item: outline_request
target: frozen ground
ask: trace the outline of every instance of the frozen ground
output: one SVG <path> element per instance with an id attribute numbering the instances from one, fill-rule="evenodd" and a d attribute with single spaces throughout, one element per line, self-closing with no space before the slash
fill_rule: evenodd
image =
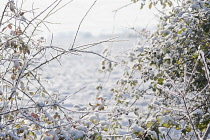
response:
<path id="1" fill-rule="evenodd" d="M 95 88 L 100 85 L 104 85 L 105 90 L 101 93 L 103 97 L 110 99 L 112 95 L 109 89 L 114 86 L 116 80 L 122 76 L 123 69 L 115 69 L 108 78 L 104 74 L 97 71 L 101 69 L 101 63 L 103 59 L 96 55 L 83 53 L 79 55 L 72 55 L 64 56 L 60 59 L 60 63 L 56 61 L 54 61 L 48 65 L 43 68 L 43 77 L 48 83 L 46 85 L 49 92 L 55 92 L 60 93 L 61 98 L 68 95 L 75 94 L 66 100 L 64 106 L 69 107 L 74 110 L 72 107 L 77 104 L 81 106 L 88 106 L 89 103 L 94 103 L 96 100 L 96 95 L 98 94 L 98 90 Z M 127 40 L 118 42 L 108 43 L 101 44 L 87 50 L 101 54 L 102 51 L 107 48 L 110 49 L 113 56 L 120 55 L 120 52 L 125 52 L 135 47 L 138 41 L 140 41 L 138 36 L 135 35 L 135 34 L 124 33 L 113 36 L 119 36 L 118 40 Z M 105 35 L 93 36 L 88 33 L 81 33 L 76 41 L 75 45 L 77 46 L 105 40 L 114 37 L 111 35 Z M 69 47 L 73 39 L 73 33 L 61 33 L 54 36 L 54 45 L 65 48 Z M 143 96 L 136 104 L 141 108 L 142 114 L 146 111 L 148 103 L 151 102 L 153 96 Z M 125 120 L 132 118 L 132 115 L 123 115 L 122 121 L 123 129 L 119 131 L 119 134 L 125 134 L 127 130 L 128 122 Z M 170 134 L 175 140 L 181 132 L 179 131 L 171 131 Z M 103 119 L 104 118 L 103 114 L 100 114 L 100 118 Z M 165 128 L 162 132 L 167 131 Z M 82 91 L 76 92 L 81 89 Z M 77 92 L 76 94 L 73 93 Z"/>
<path id="2" fill-rule="evenodd" d="M 84 89 L 69 98 L 65 103 L 67 106 L 72 106 L 76 104 L 83 105 L 88 105 L 89 102 L 95 102 L 95 97 L 97 93 L 96 87 L 105 83 L 108 77 L 104 78 L 104 74 L 99 72 L 101 68 L 101 62 L 103 59 L 96 55 L 83 53 L 79 55 L 73 55 L 63 56 L 60 60 L 61 66 L 57 60 L 44 67 L 43 74 L 43 78 L 47 80 L 51 84 L 47 84 L 47 89 L 52 92 L 60 92 L 62 96 L 70 95 L 76 92 L 82 88 L 85 87 Z M 126 51 L 133 48 L 137 42 L 138 38 L 135 34 L 123 33 L 124 34 L 114 35 L 120 37 L 115 40 L 127 40 L 125 41 L 116 42 L 110 43 L 106 43 L 95 46 L 87 50 L 96 52 L 100 54 L 106 48 L 111 49 L 112 55 L 117 55 L 121 52 Z M 96 42 L 108 39 L 114 37 L 110 35 L 105 35 L 93 36 L 87 33 L 82 33 L 78 37 L 76 42 L 76 46 Z M 59 33 L 54 36 L 54 45 L 63 47 L 64 48 L 69 47 L 69 46 L 73 39 L 73 34 L 69 33 Z M 109 87 L 113 86 L 116 81 L 122 74 L 122 70 L 118 69 L 111 73 L 110 77 L 107 82 L 105 88 L 109 89 Z M 110 97 L 109 92 L 104 93 L 103 96 Z"/>
<path id="3" fill-rule="evenodd" d="M 73 55 L 63 56 L 60 60 L 59 58 L 60 63 L 56 60 L 50 63 L 43 68 L 43 79 L 46 79 L 47 83 L 45 84 L 49 92 L 53 92 L 60 93 L 60 98 L 73 94 L 74 95 L 69 98 L 64 102 L 64 106 L 69 108 L 75 111 L 74 105 L 84 106 L 88 106 L 89 103 L 94 104 L 96 101 L 96 96 L 99 92 L 96 88 L 97 86 L 102 85 L 104 90 L 100 93 L 102 97 L 107 97 L 108 100 L 112 97 L 112 93 L 110 90 L 115 84 L 118 79 L 122 76 L 123 69 L 116 69 L 112 72 L 110 76 L 106 75 L 98 71 L 102 68 L 101 61 L 102 63 L 103 58 L 93 54 L 88 54 L 84 53 L 79 55 Z M 92 51 L 101 54 L 103 50 L 107 48 L 111 50 L 112 56 L 120 56 L 121 52 L 125 52 L 129 50 L 134 48 L 139 40 L 139 38 L 136 34 L 124 33 L 113 36 L 120 36 L 115 40 L 125 40 L 119 42 L 107 43 L 101 44 L 87 50 Z M 112 35 L 106 35 L 92 36 L 87 33 L 82 33 L 78 38 L 76 42 L 76 46 L 90 43 L 97 42 L 102 40 L 106 40 L 113 37 Z M 54 45 L 64 47 L 62 48 L 67 48 L 71 42 L 73 37 L 71 33 L 61 33 L 54 36 Z M 152 97 L 145 97 L 137 103 L 142 110 L 142 114 L 151 98 Z M 120 130 L 120 134 L 126 134 L 128 124 L 127 119 L 133 117 L 129 115 L 125 115 L 123 119 L 123 130 L 124 131 Z M 112 106 L 108 106 L 105 111 L 111 110 Z M 100 115 L 101 119 L 102 119 L 106 116 Z M 83 89 L 76 94 L 74 93 L 81 89 Z M 79 114 L 71 114 L 76 116 Z"/>

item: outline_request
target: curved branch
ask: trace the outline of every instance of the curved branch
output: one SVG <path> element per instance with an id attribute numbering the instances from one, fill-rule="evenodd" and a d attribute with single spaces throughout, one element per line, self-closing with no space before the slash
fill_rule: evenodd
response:
<path id="1" fill-rule="evenodd" d="M 77 36 L 80 29 L 81 25 L 83 21 L 90 11 L 97 1 L 97 0 L 94 1 L 94 2 L 84 16 L 80 22 L 76 32 L 76 34 L 74 38 L 73 43 L 71 47 L 71 49 L 73 49 Z"/>

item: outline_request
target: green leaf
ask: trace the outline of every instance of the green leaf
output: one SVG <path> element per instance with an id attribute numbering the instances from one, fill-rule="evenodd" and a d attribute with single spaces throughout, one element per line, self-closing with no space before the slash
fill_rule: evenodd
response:
<path id="1" fill-rule="evenodd" d="M 182 30 L 181 30 L 176 33 L 179 34 L 180 34 L 184 31 Z"/>
<path id="2" fill-rule="evenodd" d="M 20 124 L 16 124 L 13 126 L 17 129 L 21 128 L 21 125 Z"/>
<path id="3" fill-rule="evenodd" d="M 16 98 L 11 98 L 8 100 L 12 101 Z"/>
<path id="4" fill-rule="evenodd" d="M 101 136 L 97 136 L 96 140 L 102 140 L 102 137 Z"/>
<path id="5" fill-rule="evenodd" d="M 166 5 L 166 3 L 163 4 L 163 9 L 165 9 Z"/>
<path id="6" fill-rule="evenodd" d="M 190 126 L 186 126 L 186 130 L 187 132 L 191 132 L 191 127 Z"/>
<path id="7" fill-rule="evenodd" d="M 150 121 L 146 124 L 147 128 L 149 128 L 155 123 Z"/>
<path id="8" fill-rule="evenodd" d="M 177 61 L 177 64 L 180 65 L 182 63 L 179 61 Z"/>
<path id="9" fill-rule="evenodd" d="M 136 0 L 130 0 L 135 3 L 138 1 Z"/>
<path id="10" fill-rule="evenodd" d="M 120 100 L 116 101 L 119 103 L 123 103 L 124 102 Z"/>
<path id="11" fill-rule="evenodd" d="M 185 136 L 187 131 L 186 130 L 186 129 L 184 129 L 181 131 Z"/>
<path id="12" fill-rule="evenodd" d="M 104 88 L 100 85 L 95 88 L 98 90 L 102 90 Z"/>
<path id="13" fill-rule="evenodd" d="M 207 120 L 206 120 L 198 124 L 198 126 L 197 126 L 199 130 L 204 131 L 205 131 L 207 127 L 210 122 L 210 119 L 209 119 Z"/>
<path id="14" fill-rule="evenodd" d="M 179 34 L 180 34 L 184 31 L 186 31 L 186 28 L 185 28 L 181 29 L 181 30 L 176 33 Z"/>
<path id="15" fill-rule="evenodd" d="M 170 1 L 167 2 L 170 7 L 172 6 L 172 2 Z"/>
<path id="16" fill-rule="evenodd" d="M 170 124 L 168 123 L 163 123 L 162 126 L 165 127 L 169 128 L 170 126 Z"/>
<path id="17" fill-rule="evenodd" d="M 152 7 L 152 3 L 149 4 L 149 9 L 153 8 Z"/>
<path id="18" fill-rule="evenodd" d="M 176 125 L 176 130 L 180 130 L 180 125 Z"/>
<path id="19" fill-rule="evenodd" d="M 29 92 L 31 96 L 32 95 L 33 97 L 34 93 L 35 92 Z"/>
<path id="20" fill-rule="evenodd" d="M 163 85 L 164 78 L 163 80 L 163 78 L 159 78 L 158 80 L 158 84 Z"/>
<path id="21" fill-rule="evenodd" d="M 158 79 L 157 76 L 154 76 L 154 80 L 156 81 Z"/>
<path id="22" fill-rule="evenodd" d="M 102 61 L 102 65 L 105 65 L 105 61 Z"/>

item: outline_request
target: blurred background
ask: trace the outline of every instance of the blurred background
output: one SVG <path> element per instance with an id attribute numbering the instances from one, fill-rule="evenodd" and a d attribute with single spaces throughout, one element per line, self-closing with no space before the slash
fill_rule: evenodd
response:
<path id="1" fill-rule="evenodd" d="M 87 50 L 101 54 L 104 49 L 108 49 L 110 52 L 110 58 L 115 60 L 116 56 L 120 56 L 122 52 L 128 52 L 134 47 L 138 46 L 138 43 L 141 42 L 141 38 L 139 34 L 130 28 L 135 28 L 137 31 L 145 28 L 149 30 L 155 30 L 158 18 L 156 10 L 150 9 L 146 6 L 140 10 L 141 5 L 138 3 L 132 4 L 131 0 L 97 0 L 97 1 L 82 23 L 78 35 L 75 45 L 76 46 L 82 45 L 108 39 L 114 37 L 119 37 L 116 39 L 122 41 L 101 44 Z M 110 95 L 109 88 L 114 85 L 117 79 L 119 79 L 122 74 L 123 70 L 119 68 L 110 73 L 100 73 L 102 58 L 96 55 L 83 53 L 84 54 L 64 56 L 59 59 L 59 62 L 55 61 L 44 66 L 42 70 L 43 80 L 46 82 L 45 85 L 49 91 L 59 93 L 63 96 L 74 93 L 80 89 L 86 87 L 75 96 L 71 97 L 68 101 L 67 105 L 83 104 L 83 105 L 87 104 L 95 99 L 95 95 L 99 94 L 95 87 L 102 85 L 105 90 L 101 92 L 101 96 L 111 97 Z M 43 24 L 39 29 L 38 35 L 46 38 L 47 44 L 49 44 L 53 33 L 53 45 L 67 49 L 72 43 L 78 27 L 82 19 L 95 0 L 63 0 L 57 8 L 58 9 L 67 3 L 70 2 L 70 3 L 48 18 L 47 19 L 47 29 Z M 13 1 L 23 9 L 29 11 L 33 8 L 36 15 L 38 14 L 56 0 L 24 0 L 26 1 L 17 0 Z M 5 4 L 9 1 L 5 0 L 0 0 L 0 10 L 3 11 Z M 32 15 L 26 12 L 25 17 L 28 18 Z"/>

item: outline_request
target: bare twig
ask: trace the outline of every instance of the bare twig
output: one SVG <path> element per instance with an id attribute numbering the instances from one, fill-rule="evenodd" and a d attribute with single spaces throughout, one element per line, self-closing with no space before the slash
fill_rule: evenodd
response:
<path id="1" fill-rule="evenodd" d="M 179 94 L 180 95 L 184 96 L 184 95 L 179 89 L 174 82 L 169 76 L 166 72 L 164 72 L 165 76 L 169 79 L 172 85 Z"/>
<path id="2" fill-rule="evenodd" d="M 136 4 L 132 2 L 132 3 L 127 4 L 113 11 L 114 12 L 116 13 L 117 12 L 122 9 L 127 7 L 133 4 Z M 140 0 L 135 1 L 138 2 Z"/>
<path id="3" fill-rule="evenodd" d="M 66 100 L 79 92 L 85 89 L 87 87 L 84 87 L 80 89 L 72 94 L 71 94 L 68 96 L 67 96 L 58 103 L 60 103 Z"/>
<path id="4" fill-rule="evenodd" d="M 187 114 L 186 113 L 188 120 L 189 118 L 190 125 L 192 126 L 193 130 L 194 133 L 197 139 L 198 140 L 200 140 L 200 137 L 196 130 L 195 125 L 192 120 L 192 117 L 191 117 L 189 109 L 186 102 L 185 97 L 183 97 L 184 106 Z"/>
<path id="5" fill-rule="evenodd" d="M 85 19 L 88 14 L 93 7 L 97 1 L 97 0 L 94 1 L 94 2 L 84 16 L 80 22 L 76 32 L 76 34 L 74 38 L 73 42 L 71 46 L 71 49 L 73 49 L 77 36 L 79 31 L 84 19 Z M 70 47 L 69 46 L 69 48 L 70 48 Z"/>
<path id="6" fill-rule="evenodd" d="M 209 85 L 210 83 L 210 74 L 208 66 L 205 59 L 204 53 L 201 49 L 200 52 L 200 54 L 204 65 L 205 71 L 205 75 L 208 82 Z"/>
<path id="7" fill-rule="evenodd" d="M 104 59 L 114 63 L 118 63 L 118 62 L 111 60 L 106 57 L 102 56 L 102 55 L 92 51 L 88 51 L 78 50 L 73 50 L 76 52 L 89 53 L 94 54 L 101 57 L 101 58 L 105 58 Z"/>
<path id="8" fill-rule="evenodd" d="M 0 21 L 0 27 L 1 27 L 4 16 L 5 13 L 8 6 L 8 3 L 7 3 L 2 13 L 2 15 Z"/>

